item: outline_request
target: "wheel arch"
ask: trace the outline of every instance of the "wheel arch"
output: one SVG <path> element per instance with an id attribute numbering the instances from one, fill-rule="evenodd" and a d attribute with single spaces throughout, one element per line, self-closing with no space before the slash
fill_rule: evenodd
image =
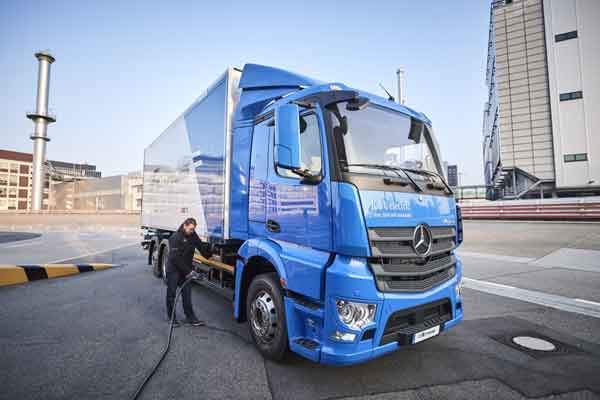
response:
<path id="1" fill-rule="evenodd" d="M 246 302 L 248 289 L 253 279 L 258 275 L 271 272 L 276 272 L 283 288 L 287 277 L 283 262 L 279 256 L 281 249 L 278 244 L 270 240 L 250 239 L 244 243 L 238 252 L 239 258 L 236 267 L 236 281 L 234 303 L 234 316 L 238 322 L 242 322 L 246 321 Z"/>

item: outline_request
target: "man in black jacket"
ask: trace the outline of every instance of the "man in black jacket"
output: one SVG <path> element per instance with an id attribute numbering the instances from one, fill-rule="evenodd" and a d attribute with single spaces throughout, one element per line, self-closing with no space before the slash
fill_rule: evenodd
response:
<path id="1" fill-rule="evenodd" d="M 197 224 L 195 218 L 187 218 L 176 232 L 169 239 L 169 253 L 166 270 L 167 274 L 167 285 L 166 302 L 168 318 L 170 320 L 173 310 L 177 287 L 182 285 L 186 279 L 193 277 L 195 273 L 192 267 L 193 257 L 196 249 L 200 250 L 203 245 L 195 230 Z M 194 313 L 191 300 L 191 283 L 182 288 L 181 296 L 183 301 L 183 308 L 186 318 L 184 322 L 187 325 L 198 326 L 205 325 L 203 321 L 198 320 Z M 180 326 L 175 316 L 174 326 Z"/>

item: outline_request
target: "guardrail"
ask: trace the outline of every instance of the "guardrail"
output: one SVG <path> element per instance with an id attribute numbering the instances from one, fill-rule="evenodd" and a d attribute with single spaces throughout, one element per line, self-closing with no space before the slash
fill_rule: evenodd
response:
<path id="1" fill-rule="evenodd" d="M 485 219 L 508 220 L 545 220 L 600 221 L 600 198 L 596 198 L 565 201 L 560 199 L 538 200 L 508 201 L 497 201 L 485 203 L 465 202 L 461 204 L 462 215 L 464 219 Z"/>
<path id="2" fill-rule="evenodd" d="M 0 210 L 0 215 L 141 215 L 141 211 L 137 210 L 68 210 L 41 210 L 37 211 L 29 210 Z"/>

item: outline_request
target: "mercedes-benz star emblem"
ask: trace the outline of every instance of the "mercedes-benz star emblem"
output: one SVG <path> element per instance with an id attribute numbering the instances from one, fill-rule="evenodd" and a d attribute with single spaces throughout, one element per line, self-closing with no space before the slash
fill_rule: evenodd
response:
<path id="1" fill-rule="evenodd" d="M 426 256 L 429 252 L 431 248 L 432 242 L 432 237 L 431 232 L 428 226 L 423 224 L 419 224 L 415 229 L 413 233 L 413 248 L 416 254 L 420 256 Z"/>

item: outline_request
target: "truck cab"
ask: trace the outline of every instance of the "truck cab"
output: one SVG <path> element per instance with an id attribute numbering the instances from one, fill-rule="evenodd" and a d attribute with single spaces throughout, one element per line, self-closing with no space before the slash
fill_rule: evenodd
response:
<path id="1" fill-rule="evenodd" d="M 225 191 L 230 200 L 224 206 L 227 222 L 226 235 L 205 235 L 208 250 L 197 258 L 198 266 L 208 272 L 208 284 L 231 290 L 234 316 L 240 322 L 247 321 L 254 342 L 263 355 L 280 360 L 288 349 L 317 362 L 340 365 L 361 362 L 435 336 L 457 324 L 462 318 L 461 261 L 454 251 L 462 240 L 462 221 L 454 197 L 443 176 L 439 148 L 429 119 L 423 114 L 384 98 L 337 83 L 324 83 L 276 68 L 246 64 L 238 84 L 239 96 L 232 119 L 229 151 L 225 150 Z M 151 258 L 158 259 L 160 250 L 161 238 L 151 240 Z M 154 235 L 169 235 L 164 229 L 155 229 Z M 211 208 L 205 198 L 203 211 Z"/>

